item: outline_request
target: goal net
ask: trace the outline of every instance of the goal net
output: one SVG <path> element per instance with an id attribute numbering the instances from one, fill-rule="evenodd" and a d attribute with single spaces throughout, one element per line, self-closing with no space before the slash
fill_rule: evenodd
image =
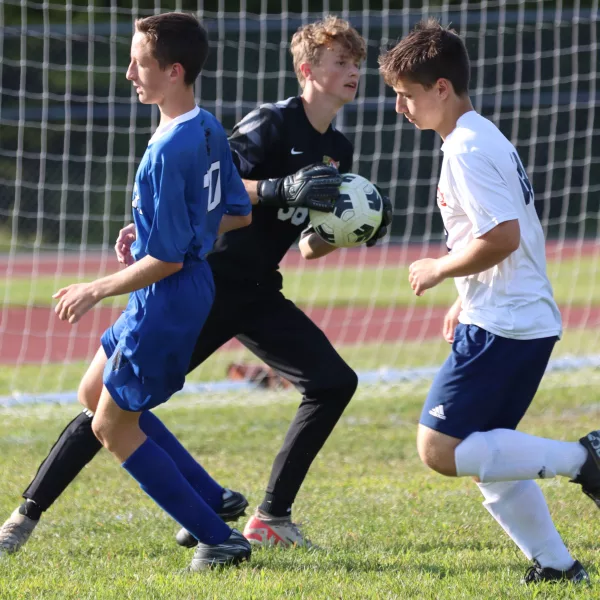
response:
<path id="1" fill-rule="evenodd" d="M 464 37 L 472 60 L 472 99 L 477 110 L 497 124 L 518 149 L 535 191 L 535 200 L 548 240 L 548 269 L 567 329 L 555 353 L 555 367 L 577 368 L 596 365 L 600 316 L 600 284 L 597 237 L 600 196 L 600 126 L 597 116 L 598 1 L 485 1 L 395 2 L 391 0 L 333 1 L 201 0 L 0 0 L 0 238 L 0 352 L 2 401 L 41 399 L 72 400 L 79 378 L 98 347 L 101 333 L 121 313 L 124 298 L 104 302 L 73 327 L 60 322 L 53 313 L 51 294 L 65 284 L 92 279 L 117 268 L 112 248 L 119 229 L 131 219 L 131 194 L 135 170 L 157 122 L 158 109 L 139 104 L 125 76 L 134 19 L 169 10 L 195 11 L 208 28 L 213 50 L 196 91 L 200 104 L 219 118 L 227 130 L 257 105 L 299 94 L 288 43 L 299 26 L 330 13 L 348 18 L 369 42 L 357 100 L 340 111 L 336 124 L 356 146 L 352 170 L 379 184 L 394 203 L 394 223 L 389 240 L 372 249 L 340 250 L 319 261 L 304 262 L 293 248 L 282 263 L 284 291 L 321 327 L 366 384 L 428 378 L 449 350 L 440 336 L 443 316 L 456 295 L 451 281 L 417 299 L 407 284 L 407 266 L 415 258 L 442 254 L 443 227 L 434 200 L 440 165 L 440 142 L 432 131 L 421 132 L 394 113 L 394 93 L 385 87 L 376 67 L 380 49 L 407 33 L 419 19 L 431 15 L 452 26 Z M 230 363 L 259 363 L 234 340 L 190 375 L 189 385 L 224 381 Z M 210 389 L 227 390 L 238 384 L 217 383 Z"/>

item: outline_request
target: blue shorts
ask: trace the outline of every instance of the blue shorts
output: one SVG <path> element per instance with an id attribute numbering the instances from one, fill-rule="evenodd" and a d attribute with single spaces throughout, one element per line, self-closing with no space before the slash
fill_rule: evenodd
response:
<path id="1" fill-rule="evenodd" d="M 529 340 L 517 340 L 500 337 L 474 325 L 459 324 L 456 329 L 451 354 L 438 372 L 426 399 L 420 419 L 420 424 L 453 437 L 464 439 L 474 432 L 483 432 L 498 428 L 515 429 L 533 400 L 548 363 L 553 348 L 558 338 L 552 337 Z"/>
<path id="2" fill-rule="evenodd" d="M 102 334 L 101 342 L 108 358 L 103 375 L 104 384 L 114 400 L 122 409 L 136 412 L 150 409 L 168 400 L 171 395 L 182 388 L 195 344 L 208 315 L 214 298 L 214 284 L 210 268 L 205 261 L 185 265 L 182 270 L 144 289 L 131 293 L 126 308 L 117 321 Z"/>

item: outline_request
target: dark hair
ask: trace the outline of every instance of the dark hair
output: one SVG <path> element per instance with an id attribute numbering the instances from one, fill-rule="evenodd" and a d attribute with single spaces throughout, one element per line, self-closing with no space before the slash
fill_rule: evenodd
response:
<path id="1" fill-rule="evenodd" d="M 449 80 L 452 84 L 456 95 L 463 95 L 468 93 L 470 74 L 470 63 L 467 51 L 463 41 L 454 30 L 441 26 L 437 19 L 431 18 L 418 23 L 414 29 L 394 47 L 379 57 L 379 69 L 387 85 L 394 87 L 401 77 L 430 89 L 441 78 Z"/>
<path id="2" fill-rule="evenodd" d="M 161 69 L 165 69 L 170 65 L 177 63 L 181 64 L 185 72 L 184 79 L 185 85 L 192 85 L 201 71 L 206 61 L 209 51 L 208 37 L 206 31 L 195 16 L 186 13 L 170 12 L 135 20 L 135 27 L 137 31 L 147 36 L 152 47 L 153 56 L 158 62 Z"/>

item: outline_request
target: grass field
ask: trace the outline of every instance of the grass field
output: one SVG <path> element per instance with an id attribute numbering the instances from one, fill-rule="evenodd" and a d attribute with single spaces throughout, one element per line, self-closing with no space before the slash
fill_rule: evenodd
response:
<path id="1" fill-rule="evenodd" d="M 178 527 L 148 499 L 107 453 L 102 452 L 44 517 L 30 542 L 20 554 L 0 558 L 0 599 L 212 599 L 351 598 L 396 599 L 599 598 L 599 589 L 544 585 L 526 589 L 518 583 L 529 564 L 483 508 L 477 488 L 470 481 L 446 479 L 427 471 L 417 458 L 414 441 L 416 425 L 428 384 L 362 387 L 314 464 L 293 509 L 318 549 L 285 551 L 273 549 L 255 551 L 251 562 L 238 568 L 201 574 L 184 573 L 193 552 L 179 548 L 172 539 Z M 246 493 L 253 507 L 260 501 L 269 470 L 299 400 L 297 393 L 246 393 L 228 396 L 177 396 L 157 411 L 183 442 L 222 483 Z M 302 305 L 325 306 L 368 305 L 375 299 L 377 306 L 447 306 L 456 298 L 453 283 L 447 282 L 418 301 L 410 292 L 404 266 L 373 269 L 288 269 L 285 273 L 285 293 Z M 78 409 L 74 406 L 35 406 L 0 409 L 0 521 L 10 513 L 54 440 Z M 599 424 L 600 373 L 590 370 L 549 375 L 523 425 L 525 431 L 561 439 L 575 439 Z M 599 580 L 597 509 L 576 487 L 558 479 L 542 483 L 558 527 L 574 555 L 587 567 L 593 580 Z M 339 347 L 341 353 L 356 370 L 407 368 L 441 364 L 448 352 L 448 345 L 441 339 Z M 0 397 L 21 390 L 34 393 L 76 389 L 86 363 L 4 366 L 0 371 Z M 587 258 L 548 264 L 558 303 L 574 306 L 600 306 L 600 288 L 595 261 Z M 14 278 L 0 282 L 0 294 L 6 305 L 50 305 L 52 292 L 75 278 L 40 277 L 34 280 Z M 569 329 L 553 356 L 599 354 L 598 330 Z M 189 382 L 223 380 L 228 362 L 250 359 L 249 352 L 225 351 L 217 353 L 188 377 Z"/>
<path id="2" fill-rule="evenodd" d="M 0 559 L 0 599 L 76 599 L 307 598 L 441 599 L 598 598 L 598 588 L 543 585 L 531 590 L 518 584 L 528 563 L 482 507 L 478 491 L 471 481 L 446 479 L 427 471 L 419 462 L 414 446 L 415 428 L 426 387 L 397 386 L 389 389 L 365 389 L 354 399 L 311 470 L 294 508 L 297 519 L 304 522 L 305 532 L 321 549 L 282 551 L 274 549 L 255 551 L 251 562 L 238 568 L 199 574 L 184 573 L 193 552 L 179 548 L 172 538 L 178 527 L 150 501 L 107 454 L 103 451 L 45 516 L 23 552 Z M 298 401 L 296 394 L 253 394 L 226 398 L 214 406 L 209 399 L 175 399 L 157 412 L 199 459 L 223 483 L 246 493 L 254 507 L 260 500 L 271 464 Z M 52 443 L 76 408 L 42 406 L 35 409 L 0 409 L 0 514 L 6 517 L 19 502 L 19 496 Z M 549 376 L 522 428 L 535 434 L 574 440 L 599 422 L 598 374 L 592 372 L 564 377 Z M 564 478 L 542 482 L 556 523 L 572 552 L 588 569 L 593 580 L 599 580 L 597 507 Z"/>
<path id="3" fill-rule="evenodd" d="M 289 298 L 302 305 L 323 306 L 369 305 L 384 306 L 412 306 L 418 304 L 437 306 L 449 306 L 456 299 L 456 288 L 450 279 L 427 293 L 423 299 L 416 299 L 408 283 L 408 268 L 403 266 L 395 267 L 323 269 L 318 268 L 296 269 L 290 268 L 284 269 L 284 291 Z M 600 304 L 600 271 L 595 258 L 581 258 L 548 263 L 548 274 L 553 286 L 557 303 L 581 306 Z M 26 277 L 14 277 L 0 282 L 0 296 L 5 306 L 47 306 L 53 304 L 52 294 L 62 287 L 75 282 L 77 278 L 71 275 L 58 277 L 42 276 L 36 278 Z M 125 305 L 126 297 L 105 301 L 110 305 Z"/>

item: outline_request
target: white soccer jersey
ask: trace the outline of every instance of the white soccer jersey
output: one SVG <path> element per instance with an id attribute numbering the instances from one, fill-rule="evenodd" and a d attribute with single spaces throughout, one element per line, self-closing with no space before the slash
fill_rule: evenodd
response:
<path id="1" fill-rule="evenodd" d="M 491 122 L 473 110 L 460 117 L 455 128 L 442 145 L 444 155 L 437 196 L 447 236 L 447 245 L 452 254 L 460 252 L 474 239 L 481 236 L 502 222 L 518 219 L 521 237 L 519 248 L 506 259 L 494 267 L 478 274 L 454 278 L 462 302 L 462 311 L 458 320 L 465 324 L 473 324 L 502 337 L 518 339 L 534 339 L 560 335 L 562 326 L 560 312 L 553 298 L 552 288 L 546 274 L 545 242 L 542 228 L 535 210 L 532 188 L 515 148 Z"/>

